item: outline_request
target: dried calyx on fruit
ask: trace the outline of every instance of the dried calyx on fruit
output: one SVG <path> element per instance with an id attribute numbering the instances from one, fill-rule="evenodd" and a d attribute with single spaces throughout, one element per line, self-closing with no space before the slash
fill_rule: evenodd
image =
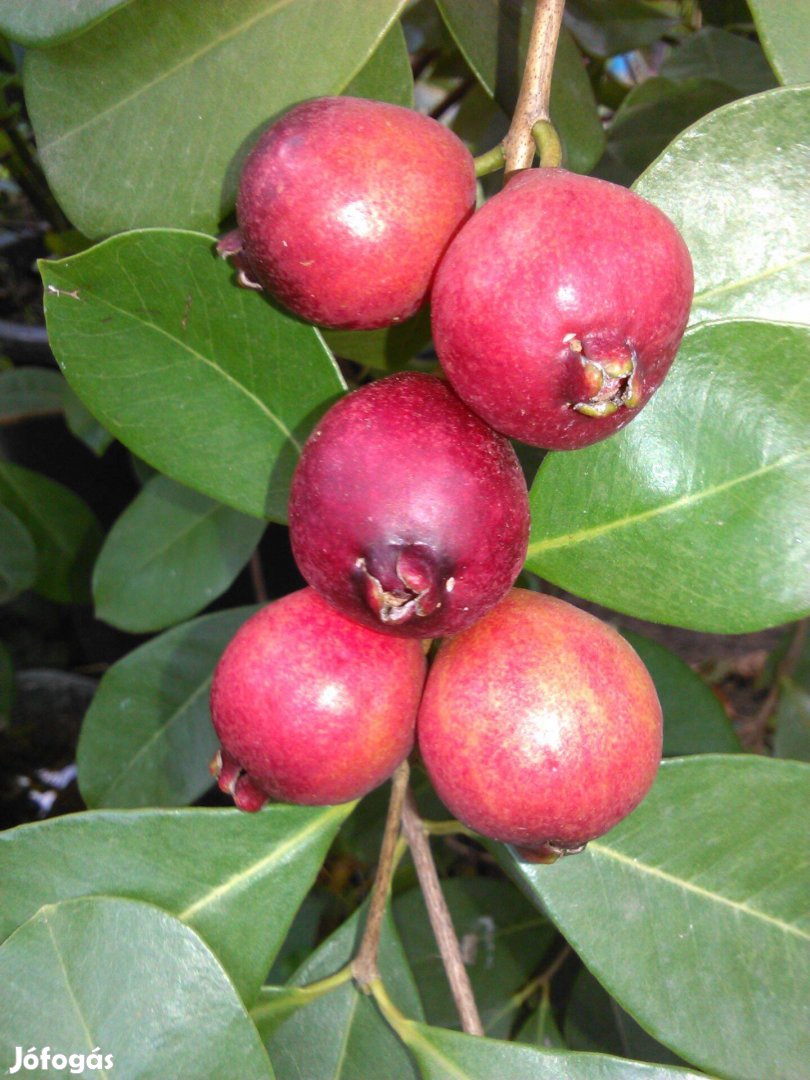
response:
<path id="1" fill-rule="evenodd" d="M 434 637 L 454 633 L 473 622 L 508 592 L 525 560 L 530 518 L 525 480 L 512 446 L 468 409 L 445 382 L 428 374 L 404 373 L 379 380 L 342 398 L 324 417 L 307 442 L 293 478 L 289 508 L 290 534 L 294 556 L 306 581 L 344 614 L 370 627 L 412 637 Z"/>
<path id="2" fill-rule="evenodd" d="M 530 444 L 551 449 L 575 449 L 603 439 L 629 422 L 647 402 L 666 375 L 678 349 L 688 318 L 694 286 L 691 259 L 683 239 L 667 216 L 639 196 L 615 184 L 545 166 L 518 172 L 459 232 L 438 269 L 432 300 L 434 342 L 444 371 L 463 400 L 497 430 Z"/>
<path id="3" fill-rule="evenodd" d="M 308 587 L 267 605 L 243 625 L 227 647 L 215 671 L 211 695 L 212 721 L 222 747 L 212 766 L 221 789 L 231 794 L 240 810 L 257 811 L 271 798 L 298 804 L 327 805 L 357 799 L 386 780 L 412 749 L 416 714 L 425 677 L 425 658 L 420 642 L 394 638 L 367 629 L 346 619 Z"/>
<path id="4" fill-rule="evenodd" d="M 579 852 L 587 842 L 605 833 L 635 808 L 653 782 L 662 753 L 662 714 L 653 682 L 635 651 L 614 629 L 577 607 L 549 596 L 516 589 L 472 627 L 441 645 L 431 667 L 417 719 L 417 739 L 428 773 L 439 796 L 457 818 L 483 835 L 515 845 L 524 859 L 549 862 L 561 854 Z"/>
<path id="5" fill-rule="evenodd" d="M 451 239 L 474 209 L 476 190 L 473 159 L 458 137 L 437 121 L 401 106 L 349 97 L 325 97 L 301 103 L 265 131 L 243 167 L 237 201 L 238 234 L 229 234 L 219 247 L 223 255 L 235 257 L 243 283 L 264 287 L 298 316 L 322 326 L 349 329 L 372 329 L 396 323 L 414 314 L 426 300 L 438 262 Z"/>

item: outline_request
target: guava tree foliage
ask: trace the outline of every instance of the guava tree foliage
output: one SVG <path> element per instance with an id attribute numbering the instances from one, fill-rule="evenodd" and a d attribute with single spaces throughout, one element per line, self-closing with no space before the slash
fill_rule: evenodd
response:
<path id="1" fill-rule="evenodd" d="M 114 1055 L 116 1077 L 348 1078 L 651 1080 L 706 1075 L 743 1080 L 795 1080 L 808 1075 L 810 976 L 810 660 L 805 651 L 782 681 L 772 755 L 746 755 L 707 685 L 664 647 L 634 634 L 631 641 L 653 675 L 665 715 L 665 759 L 649 796 L 626 820 L 578 854 L 547 866 L 528 863 L 502 843 L 479 844 L 444 811 L 416 763 L 404 839 L 387 856 L 398 867 L 380 928 L 374 980 L 355 978 L 368 907 L 363 894 L 378 853 L 388 791 L 334 807 L 269 806 L 255 815 L 192 805 L 208 792 L 215 741 L 207 702 L 214 665 L 253 607 L 207 609 L 253 559 L 267 522 L 285 524 L 291 477 L 307 434 L 346 390 L 393 371 L 434 369 L 427 314 L 382 331 L 319 331 L 238 283 L 215 243 L 231 227 L 239 170 L 262 128 L 299 100 L 342 93 L 435 111 L 479 155 L 502 142 L 518 98 L 535 4 L 525 0 L 256 0 L 167 3 L 157 0 L 0 1 L 0 26 L 21 65 L 25 104 L 46 182 L 67 223 L 68 256 L 40 262 L 49 338 L 61 372 L 16 367 L 0 371 L 0 420 L 59 408 L 76 434 L 101 454 L 116 439 L 141 461 L 142 489 L 105 535 L 85 502 L 65 485 L 10 460 L 0 460 L 0 600 L 32 590 L 58 604 L 94 603 L 96 617 L 119 629 L 150 636 L 105 672 L 84 722 L 78 750 L 79 785 L 88 810 L 0 833 L 0 1066 L 13 1066 L 15 1047 Z M 670 216 L 689 246 L 696 277 L 690 323 L 670 375 L 637 420 L 603 442 L 572 452 L 520 453 L 531 474 L 532 521 L 524 585 L 542 580 L 626 614 L 687 629 L 736 634 L 778 626 L 810 615 L 810 143 L 810 1 L 568 0 L 554 68 L 549 111 L 570 169 L 630 186 Z M 446 898 L 483 1025 L 484 1038 L 460 1027 L 410 859 L 423 867 L 430 832 Z M 481 200 L 500 190 L 498 172 L 480 181 Z M 12 676 L 0 648 L 0 705 Z"/>

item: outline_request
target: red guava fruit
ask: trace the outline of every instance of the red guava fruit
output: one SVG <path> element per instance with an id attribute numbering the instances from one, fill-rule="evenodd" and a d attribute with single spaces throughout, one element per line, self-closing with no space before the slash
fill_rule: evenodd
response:
<path id="1" fill-rule="evenodd" d="M 268 604 L 244 623 L 227 647 L 214 673 L 211 695 L 212 721 L 222 748 L 214 763 L 220 788 L 232 795 L 239 809 L 257 811 L 269 799 L 307 805 L 329 805 L 359 798 L 386 780 L 412 749 L 416 714 L 425 675 L 425 657 L 420 643 L 376 633 L 345 618 L 308 587 Z"/>
<path id="2" fill-rule="evenodd" d="M 536 168 L 518 172 L 457 234 L 440 265 L 432 294 L 432 323 L 436 349 L 446 375 L 463 400 L 497 430 L 526 443 L 550 449 L 577 449 L 605 438 L 635 417 L 664 379 L 684 334 L 693 295 L 693 272 L 688 248 L 669 218 L 645 199 L 615 184 L 555 168 Z"/>
<path id="3" fill-rule="evenodd" d="M 383 378 L 344 397 L 328 411 L 307 442 L 292 481 L 289 516 L 292 551 L 306 581 L 347 616 L 375 629 L 424 639 L 454 633 L 473 622 L 507 593 L 524 563 L 530 520 L 526 483 L 512 446 L 468 409 L 445 382 L 428 374 L 403 373 Z"/>
<path id="4" fill-rule="evenodd" d="M 662 750 L 662 714 L 652 679 L 634 650 L 615 630 L 593 616 L 561 600 L 517 588 L 473 626 L 440 646 L 429 673 L 417 721 L 417 740 L 426 768 L 439 796 L 458 819 L 485 836 L 515 845 L 525 857 L 539 861 L 576 851 L 617 824 L 643 799 L 656 774 Z"/>
<path id="5" fill-rule="evenodd" d="M 436 121 L 405 107 L 350 97 L 325 97 L 298 104 L 263 133 L 242 170 L 237 202 L 237 216 L 247 274 L 301 318 L 323 326 L 348 329 L 376 329 L 407 319 L 425 303 L 438 261 L 455 233 L 474 210 L 476 187 L 473 158 L 455 134 Z M 234 243 L 227 243 L 227 253 L 234 254 Z"/>

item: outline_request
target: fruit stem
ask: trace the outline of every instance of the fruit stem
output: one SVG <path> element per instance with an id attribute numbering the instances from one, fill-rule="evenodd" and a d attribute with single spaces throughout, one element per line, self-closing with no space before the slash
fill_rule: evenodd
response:
<path id="1" fill-rule="evenodd" d="M 549 102 L 553 67 L 564 7 L 564 0 L 537 0 L 523 78 L 516 107 L 508 133 L 504 141 L 506 177 L 517 171 L 531 167 L 535 152 L 532 129 L 539 120 L 549 120 Z"/>
<path id="2" fill-rule="evenodd" d="M 250 574 L 254 592 L 257 602 L 265 604 L 269 598 L 263 571 L 259 550 L 258 546 L 253 552 L 250 559 Z"/>
<path id="3" fill-rule="evenodd" d="M 460 822 L 454 819 L 439 821 L 433 821 L 422 819 L 422 829 L 427 835 L 432 836 L 464 835 L 473 839 L 480 840 L 480 835 Z"/>
<path id="4" fill-rule="evenodd" d="M 540 161 L 541 167 L 559 167 L 562 162 L 562 146 L 556 130 L 550 120 L 539 120 L 532 126 L 532 135 Z"/>
<path id="5" fill-rule="evenodd" d="M 488 151 L 474 158 L 475 174 L 477 178 L 484 176 L 497 171 L 503 167 L 505 159 L 505 153 L 503 144 L 499 144 Z"/>
<path id="6" fill-rule="evenodd" d="M 402 812 L 402 828 L 410 848 L 430 920 L 454 1000 L 465 1032 L 474 1035 L 484 1034 L 467 971 L 463 961 L 449 911 L 441 887 L 427 836 L 412 793 L 409 789 L 406 794 Z"/>
<path id="7" fill-rule="evenodd" d="M 368 914 L 360 947 L 352 965 L 353 976 L 360 988 L 366 990 L 374 980 L 380 978 L 377 962 L 383 918 L 388 899 L 393 872 L 396 865 L 396 854 L 405 797 L 407 791 L 409 775 L 409 765 L 406 758 L 393 773 L 391 793 L 378 865 L 372 890 Z"/>

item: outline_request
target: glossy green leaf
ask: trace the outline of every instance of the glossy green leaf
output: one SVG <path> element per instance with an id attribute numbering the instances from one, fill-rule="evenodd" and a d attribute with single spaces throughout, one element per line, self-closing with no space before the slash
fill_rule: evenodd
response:
<path id="1" fill-rule="evenodd" d="M 604 1055 L 540 1049 L 516 1043 L 478 1037 L 420 1024 L 403 1025 L 401 1035 L 418 1061 L 423 1080 L 514 1080 L 670 1080 L 699 1079 L 697 1074 L 688 1070 L 643 1064 Z"/>
<path id="2" fill-rule="evenodd" d="M 499 879 L 471 878 L 450 878 L 443 882 L 443 889 L 486 1034 L 507 1038 L 519 1007 L 512 998 L 536 972 L 555 935 L 554 929 L 509 882 Z M 421 889 L 415 888 L 397 897 L 393 905 L 394 915 L 424 1006 L 427 1020 L 438 1027 L 459 1027 L 459 1020 L 426 911 Z"/>
<path id="3" fill-rule="evenodd" d="M 728 317 L 752 317 L 775 321 L 807 323 L 810 319 L 807 295 L 810 290 L 810 231 L 796 226 L 810 219 L 810 143 L 796 134 L 806 128 L 810 107 L 810 87 L 777 89 L 729 104 L 701 120 L 679 137 L 640 178 L 635 189 L 666 212 L 682 233 L 692 255 L 695 271 L 695 295 L 690 321 L 694 322 Z"/>
<path id="4" fill-rule="evenodd" d="M 165 633 L 128 653 L 105 673 L 83 723 L 77 753 L 79 786 L 89 808 L 184 805 L 200 797 L 213 783 L 208 766 L 219 745 L 210 720 L 209 696 L 213 669 L 236 630 L 255 609 L 240 608 L 199 618 Z"/>
<path id="5" fill-rule="evenodd" d="M 142 900 L 159 906 L 198 932 L 218 957 L 246 1001 L 254 997 L 265 976 L 297 910 L 311 886 L 339 826 L 353 806 L 311 808 L 277 805 L 250 816 L 234 810 L 201 809 L 133 811 L 93 811 L 63 816 L 0 833 L 0 942 L 44 905 L 75 897 L 106 894 Z"/>
<path id="6" fill-rule="evenodd" d="M 37 561 L 35 545 L 29 532 L 16 516 L 0 503 L 0 603 L 5 603 L 34 584 L 37 574 Z"/>
<path id="7" fill-rule="evenodd" d="M 741 35 L 710 26 L 689 35 L 668 54 L 659 70 L 661 75 L 669 79 L 681 80 L 693 77 L 715 80 L 731 87 L 742 96 L 758 93 L 776 87 L 777 81 L 760 46 Z"/>
<path id="8" fill-rule="evenodd" d="M 233 1061 L 239 1060 L 239 1080 L 272 1080 L 273 1074 L 264 1047 L 229 977 L 198 935 L 169 914 L 149 904 L 126 899 L 94 897 L 47 904 L 0 947 L 0 984 L 6 989 L 4 1006 L 0 1013 L 0 1067 L 5 1072 L 16 1063 L 15 1045 L 69 1056 L 69 1068 L 54 1070 L 51 1064 L 34 1073 L 38 1076 L 118 1076 L 152 1080 L 178 1077 L 210 1078 L 232 1076 Z M 86 1057 L 95 1051 L 106 1068 L 91 1069 Z"/>
<path id="9" fill-rule="evenodd" d="M 579 855 L 545 866 L 514 863 L 514 872 L 538 899 L 597 978 L 649 1033 L 684 1058 L 710 1072 L 740 1080 L 793 1080 L 805 1070 L 810 1048 L 805 1006 L 810 997 L 810 836 L 807 829 L 807 807 L 810 802 L 810 766 L 758 757 L 710 755 L 664 762 L 650 794 L 626 820 Z"/>
<path id="10" fill-rule="evenodd" d="M 46 287 L 46 317 L 53 350 L 74 391 L 117 438 L 161 472 L 226 504 L 253 515 L 285 521 L 290 478 L 303 442 L 317 419 L 345 386 L 317 331 L 277 310 L 256 292 L 236 287 L 231 267 L 214 255 L 212 238 L 174 230 L 147 230 L 113 238 L 82 254 L 61 261 L 40 263 Z"/>
<path id="11" fill-rule="evenodd" d="M 264 530 L 263 522 L 234 510 L 160 475 L 151 480 L 113 525 L 96 562 L 93 575 L 93 593 L 97 618 L 130 632 L 157 631 L 191 617 L 225 591 L 249 559 Z"/>
<path id="12" fill-rule="evenodd" d="M 665 1047 L 654 1039 L 612 998 L 587 969 L 583 967 L 576 979 L 566 1005 L 564 1032 L 567 1044 L 571 1049 L 595 1052 L 605 1052 L 636 1060 L 668 1065 L 685 1063 Z"/>
<path id="13" fill-rule="evenodd" d="M 25 93 L 43 166 L 53 191 L 72 223 L 90 238 L 147 226 L 172 226 L 213 231 L 232 208 L 241 165 L 263 126 L 292 104 L 306 98 L 341 92 L 371 56 L 402 6 L 402 0 L 331 0 L 326 18 L 319 0 L 242 0 L 237 5 L 208 0 L 179 5 L 157 0 L 140 0 L 121 9 L 71 43 L 28 55 L 25 70 Z"/>
<path id="14" fill-rule="evenodd" d="M 22 3 L 17 0 L 0 0 L 0 31 L 12 40 L 28 46 L 50 46 L 79 34 L 132 0 L 69 0 L 28 0 Z"/>
<path id="15" fill-rule="evenodd" d="M 388 31 L 364 66 L 344 89 L 346 95 L 385 101 L 408 107 L 414 107 L 414 84 L 408 51 L 402 27 L 398 21 Z"/>
<path id="16" fill-rule="evenodd" d="M 534 6 L 529 0 L 506 4 L 494 3 L 490 0 L 438 0 L 438 6 L 447 25 L 469 65 L 487 91 L 511 117 L 514 109 L 524 67 Z M 595 101 L 581 55 L 569 33 L 564 28 L 559 40 L 551 92 L 550 113 L 565 146 L 567 166 L 576 172 L 588 172 L 598 160 L 604 147 L 604 136 Z"/>
<path id="17" fill-rule="evenodd" d="M 652 44 L 677 28 L 678 21 L 655 7 L 640 0 L 568 0 L 565 9 L 566 24 L 585 51 L 597 57 L 607 57 L 641 48 Z"/>
<path id="18" fill-rule="evenodd" d="M 810 643 L 805 629 L 805 642 L 798 662 L 789 674 L 782 676 L 779 683 L 779 697 L 774 719 L 776 727 L 774 739 L 774 754 L 779 757 L 810 761 Z"/>
<path id="19" fill-rule="evenodd" d="M 89 598 L 90 570 L 101 540 L 101 531 L 95 517 L 83 501 L 63 485 L 37 472 L 0 460 L 0 504 L 18 520 L 29 534 L 36 548 L 37 570 L 33 588 L 42 595 L 57 602 L 83 602 Z"/>
<path id="20" fill-rule="evenodd" d="M 101 456 L 114 440 L 112 434 L 102 426 L 63 378 L 63 400 L 65 421 L 70 432 L 79 439 L 97 456 Z"/>
<path id="21" fill-rule="evenodd" d="M 679 82 L 660 77 L 651 77 L 632 89 L 621 104 L 610 127 L 605 154 L 595 170 L 595 176 L 629 186 L 681 131 L 710 112 L 732 101 L 739 96 L 734 89 L 721 82 L 700 78 L 689 78 Z"/>
<path id="22" fill-rule="evenodd" d="M 541 466 L 531 492 L 533 520 L 527 563 L 531 570 L 577 594 L 639 617 L 705 631 L 741 633 L 791 621 L 810 610 L 810 560 L 807 556 L 807 508 L 810 503 L 810 382 L 806 379 L 810 340 L 809 328 L 744 321 L 698 326 L 686 335 L 672 372 L 642 414 L 612 438 L 577 452 L 549 454 Z"/>
<path id="23" fill-rule="evenodd" d="M 782 84 L 810 83 L 810 42 L 807 31 L 810 20 L 810 0 L 792 0 L 788 4 L 782 0 L 749 0 L 749 7 L 753 16 L 762 45 Z"/>
<path id="24" fill-rule="evenodd" d="M 318 1080 L 366 1080 L 383 1074 L 386 1080 L 416 1080 L 417 1073 L 409 1056 L 373 1003 L 350 979 L 296 1011 L 277 1028 L 279 999 L 272 988 L 265 988 L 251 1014 L 260 1032 L 265 1037 L 278 1080 L 298 1080 L 302 1077 L 312 1077 Z M 291 987 L 301 987 L 332 975 L 344 968 L 359 947 L 365 913 L 364 909 L 340 927 L 302 966 L 291 981 Z M 421 1007 L 407 961 L 389 913 L 383 923 L 379 958 L 381 977 L 393 1001 L 409 1015 L 421 1018 Z M 303 1005 L 300 995 L 296 1004 Z"/>
<path id="25" fill-rule="evenodd" d="M 695 754 L 740 752 L 741 747 L 732 725 L 720 703 L 709 687 L 686 663 L 664 646 L 639 634 L 622 629 L 622 633 L 641 658 L 653 678 L 664 716 L 664 757 Z"/>
<path id="26" fill-rule="evenodd" d="M 425 307 L 413 317 L 403 322 L 384 329 L 365 331 L 324 331 L 323 335 L 328 346 L 335 355 L 379 371 L 389 372 L 401 369 L 430 343 L 431 333 L 429 308 Z"/>

